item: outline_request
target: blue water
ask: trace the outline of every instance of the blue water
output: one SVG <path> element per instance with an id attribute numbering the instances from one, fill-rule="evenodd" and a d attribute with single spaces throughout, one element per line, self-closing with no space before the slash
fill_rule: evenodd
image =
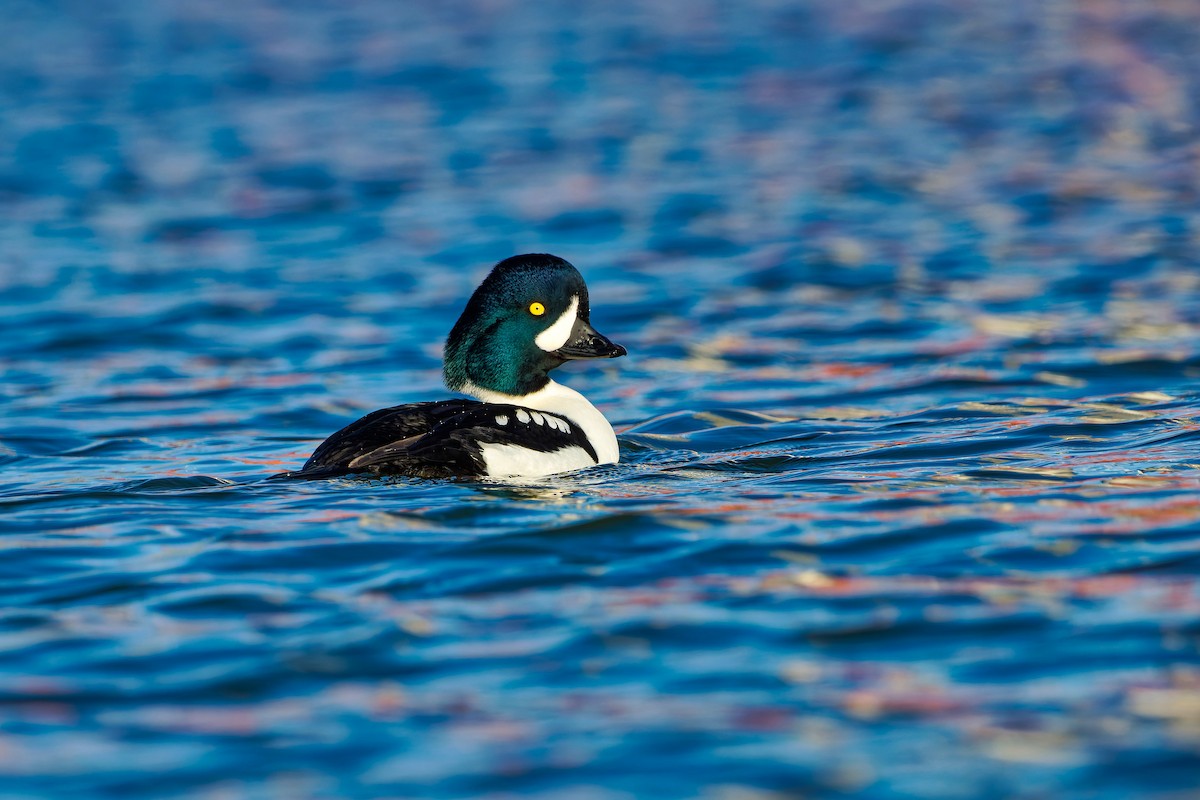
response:
<path id="1" fill-rule="evenodd" d="M 1200 115 L 1200 7 L 1190 3 L 947 0 L 539 3 L 7 1 L 0 33 L 0 798 L 706 798 L 1185 798 L 1200 782 L 1200 227 L 1196 139 Z M 440 344 L 471 290 L 494 261 L 531 250 L 568 257 L 590 281 L 595 326 L 629 349 L 628 359 L 562 368 L 559 378 L 594 399 L 619 429 L 621 464 L 523 486 L 400 480 L 264 481 L 301 463 L 324 436 L 376 407 L 440 397 Z"/>

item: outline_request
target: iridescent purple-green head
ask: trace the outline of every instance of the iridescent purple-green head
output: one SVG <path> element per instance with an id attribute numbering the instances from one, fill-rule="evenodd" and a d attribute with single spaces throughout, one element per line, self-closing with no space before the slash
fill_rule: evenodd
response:
<path id="1" fill-rule="evenodd" d="M 524 254 L 505 259 L 496 265 L 473 294 L 447 339 L 444 360 L 445 384 L 454 391 L 476 393 L 477 389 L 518 397 L 533 393 L 547 386 L 549 371 L 572 359 L 613 358 L 626 355 L 626 350 L 596 331 L 590 324 L 590 310 L 587 287 L 578 270 L 565 260 L 549 254 Z"/>

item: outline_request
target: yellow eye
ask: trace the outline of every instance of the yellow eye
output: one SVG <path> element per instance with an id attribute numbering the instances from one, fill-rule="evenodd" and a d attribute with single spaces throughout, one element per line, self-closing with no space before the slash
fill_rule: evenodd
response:
<path id="1" fill-rule="evenodd" d="M 545 308 L 543 304 L 535 301 L 529 307 L 529 311 L 532 315 L 537 316 L 542 316 L 545 312 Z"/>

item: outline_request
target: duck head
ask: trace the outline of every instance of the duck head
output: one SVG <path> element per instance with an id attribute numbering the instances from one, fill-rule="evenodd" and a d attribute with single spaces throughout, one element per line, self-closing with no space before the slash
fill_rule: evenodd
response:
<path id="1" fill-rule="evenodd" d="M 476 389 L 518 397 L 537 392 L 549 383 L 548 372 L 569 360 L 620 357 L 628 352 L 595 330 L 590 323 L 590 310 L 587 287 L 578 270 L 565 260 L 549 254 L 525 254 L 499 261 L 473 294 L 447 339 L 444 360 L 444 380 L 451 390 L 469 393 Z"/>

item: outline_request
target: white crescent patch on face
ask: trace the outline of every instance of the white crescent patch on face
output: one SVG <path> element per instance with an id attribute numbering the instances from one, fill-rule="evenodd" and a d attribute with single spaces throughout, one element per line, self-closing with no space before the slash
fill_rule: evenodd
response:
<path id="1" fill-rule="evenodd" d="M 554 352 L 566 344 L 577 319 L 578 297 L 573 295 L 567 308 L 553 324 L 539 334 L 535 339 L 537 346 L 547 352 Z"/>

